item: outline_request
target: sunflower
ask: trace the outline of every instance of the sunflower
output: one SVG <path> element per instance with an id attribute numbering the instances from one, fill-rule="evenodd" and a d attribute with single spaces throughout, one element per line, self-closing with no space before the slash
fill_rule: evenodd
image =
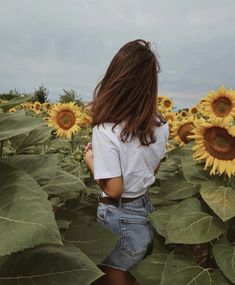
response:
<path id="1" fill-rule="evenodd" d="M 162 104 L 167 111 L 171 111 L 174 105 L 173 101 L 169 98 L 165 98 L 164 100 L 163 98 Z"/>
<path id="2" fill-rule="evenodd" d="M 49 127 L 52 127 L 56 129 L 56 132 L 57 136 L 64 137 L 68 137 L 66 138 L 71 139 L 72 135 L 73 134 L 77 132 L 80 128 L 79 125 L 82 119 L 82 114 L 80 108 L 76 106 L 74 102 L 69 102 L 71 103 L 59 103 L 55 104 L 51 110 L 49 112 L 49 117 L 47 117 L 46 121 Z"/>
<path id="3" fill-rule="evenodd" d="M 49 111 L 51 108 L 51 104 L 47 102 L 46 102 L 42 104 L 43 109 L 47 111 Z"/>
<path id="4" fill-rule="evenodd" d="M 227 90 L 226 90 L 224 86 L 223 86 L 219 88 L 217 92 L 211 91 L 207 96 L 204 102 L 202 103 L 203 107 L 204 114 L 209 117 L 214 121 L 223 120 L 225 120 L 228 124 L 235 116 L 235 91 L 231 89 Z"/>
<path id="5" fill-rule="evenodd" d="M 193 115 L 196 115 L 194 114 L 198 113 L 199 110 L 197 106 L 193 106 L 189 109 L 189 113 Z"/>
<path id="6" fill-rule="evenodd" d="M 164 108 L 164 111 L 171 111 L 174 105 L 173 101 L 168 97 L 166 96 L 160 95 L 162 96 L 157 96 L 157 102 L 158 108 L 161 107 L 159 108 Z"/>
<path id="7" fill-rule="evenodd" d="M 183 146 L 192 140 L 189 136 L 193 134 L 192 129 L 193 131 L 195 118 L 193 117 L 187 117 L 189 118 L 179 121 L 175 122 L 172 129 L 172 137 L 174 138 L 175 142 L 179 144 L 181 146 Z"/>
<path id="8" fill-rule="evenodd" d="M 35 101 L 32 107 L 32 108 L 36 114 L 39 114 L 42 108 L 42 106 L 40 102 L 36 101 L 36 103 Z"/>
<path id="9" fill-rule="evenodd" d="M 189 115 L 188 110 L 184 110 L 180 112 L 179 112 L 178 116 L 179 114 L 179 117 L 183 118 L 187 118 Z"/>
<path id="10" fill-rule="evenodd" d="M 195 140 L 195 145 L 193 148 L 194 152 L 193 157 L 196 160 L 206 160 L 204 170 L 211 166 L 210 175 L 218 173 L 219 174 L 226 173 L 230 177 L 235 174 L 235 126 L 231 127 L 228 126 L 225 121 L 219 121 L 211 123 L 201 119 L 196 121 L 194 130 L 193 131 L 194 134 L 189 137 L 196 139 Z"/>
<path id="11" fill-rule="evenodd" d="M 17 111 L 17 109 L 16 108 L 12 108 L 8 110 L 8 112 L 13 113 Z"/>

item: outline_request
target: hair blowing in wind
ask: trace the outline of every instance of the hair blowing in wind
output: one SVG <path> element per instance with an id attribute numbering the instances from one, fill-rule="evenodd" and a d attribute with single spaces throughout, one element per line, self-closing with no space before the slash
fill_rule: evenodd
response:
<path id="1" fill-rule="evenodd" d="M 93 118 L 92 127 L 107 122 L 115 123 L 113 128 L 120 123 L 124 123 L 121 135 L 121 139 L 124 143 L 131 135 L 131 139 L 136 136 L 139 138 L 141 145 L 148 145 L 157 141 L 154 132 L 156 126 L 160 125 L 158 118 L 162 121 L 162 117 L 157 110 L 156 101 L 157 103 L 158 74 L 160 70 L 160 66 L 158 61 L 150 46 L 149 42 L 139 39 L 127 43 L 121 48 L 113 58 L 103 78 L 98 84 L 94 90 L 93 97 L 90 110 Z"/>

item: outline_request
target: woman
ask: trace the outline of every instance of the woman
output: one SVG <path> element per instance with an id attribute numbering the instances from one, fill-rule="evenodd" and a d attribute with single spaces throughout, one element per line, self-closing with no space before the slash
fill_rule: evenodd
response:
<path id="1" fill-rule="evenodd" d="M 128 269 L 144 258 L 147 254 L 153 238 L 153 230 L 146 218 L 153 208 L 146 189 L 155 181 L 155 174 L 165 153 L 169 132 L 168 126 L 158 111 L 156 105 L 158 81 L 159 63 L 148 42 L 139 39 L 127 43 L 119 50 L 112 60 L 103 78 L 95 88 L 91 105 L 91 111 L 93 118 L 92 144 L 87 145 L 85 151 L 85 160 L 87 165 L 101 189 L 97 211 L 97 222 L 108 228 L 120 237 L 115 247 L 99 266 L 102 271 L 106 273 L 96 284 L 122 285 L 137 284 L 132 275 L 128 273 Z"/>

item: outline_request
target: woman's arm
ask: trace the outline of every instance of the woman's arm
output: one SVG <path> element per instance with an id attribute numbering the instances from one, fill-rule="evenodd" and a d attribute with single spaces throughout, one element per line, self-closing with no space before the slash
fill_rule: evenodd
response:
<path id="1" fill-rule="evenodd" d="M 157 167 L 154 171 L 154 174 L 158 174 L 157 173 L 160 167 L 161 161 L 160 161 L 158 166 Z"/>
<path id="2" fill-rule="evenodd" d="M 114 199 L 119 199 L 121 196 L 123 192 L 123 181 L 122 176 L 118 176 L 118 177 L 109 178 L 105 179 L 99 179 L 95 180 L 97 183 L 106 194 L 110 197 Z M 86 151 L 85 156 L 85 161 L 90 172 L 94 175 L 93 157 L 93 153 L 91 148 L 90 148 Z"/>

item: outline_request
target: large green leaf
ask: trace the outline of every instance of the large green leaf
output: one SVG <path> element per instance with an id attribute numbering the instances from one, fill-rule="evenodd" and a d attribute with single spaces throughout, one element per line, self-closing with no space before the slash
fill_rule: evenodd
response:
<path id="1" fill-rule="evenodd" d="M 219 217 L 224 221 L 226 221 L 230 219 L 235 216 L 235 191 L 231 187 L 227 187 L 219 185 L 214 181 L 209 181 L 204 183 L 203 183 L 200 191 L 201 195 L 204 200 Z"/>
<path id="2" fill-rule="evenodd" d="M 178 205 L 171 205 L 173 206 L 162 207 L 158 209 L 149 215 L 148 218 L 150 220 L 154 227 L 157 232 L 164 237 L 167 238 L 167 227 L 170 217 L 175 211 L 177 209 Z"/>
<path id="3" fill-rule="evenodd" d="M 193 160 L 191 156 L 189 156 L 187 157 L 181 158 L 181 165 L 184 177 L 188 182 L 197 184 L 201 184 L 209 179 L 208 177 L 208 173 L 204 170 L 202 165 L 194 161 Z"/>
<path id="4" fill-rule="evenodd" d="M 149 194 L 151 199 L 151 201 L 154 207 L 158 209 L 160 207 L 166 206 L 170 206 L 179 203 L 175 200 L 170 200 L 162 198 L 160 196 L 158 191 L 159 187 L 149 186 L 148 189 Z"/>
<path id="5" fill-rule="evenodd" d="M 22 117 L 22 112 L 15 112 L 17 113 L 5 114 L 0 114 L 0 140 L 5 140 L 21 134 L 29 132 L 34 129 L 38 127 L 43 125 L 43 120 L 39 118 L 29 117 Z"/>
<path id="6" fill-rule="evenodd" d="M 4 112 L 6 112 L 12 108 L 19 105 L 20 104 L 21 104 L 32 98 L 32 96 L 28 95 L 26 96 L 22 96 L 22 97 L 20 96 L 13 99 L 7 102 L 0 104 L 0 108 L 4 110 Z"/>
<path id="7" fill-rule="evenodd" d="M 58 170 L 56 174 L 48 183 L 43 186 L 43 189 L 49 194 L 53 194 L 53 195 L 61 197 L 65 199 L 73 199 L 77 197 L 78 197 L 79 193 L 82 192 L 86 192 L 87 188 L 85 184 L 83 183 L 81 179 L 67 172 L 62 170 Z"/>
<path id="8" fill-rule="evenodd" d="M 162 274 L 161 285 L 173 285 L 177 284 L 184 285 L 211 285 L 211 280 L 210 275 L 208 270 L 201 267 L 196 264 L 195 260 L 193 260 L 191 255 L 186 250 L 180 249 L 176 249 L 168 255 Z"/>
<path id="9" fill-rule="evenodd" d="M 17 149 L 17 153 L 21 153 L 19 152 L 26 147 L 28 147 L 34 145 L 44 144 L 49 138 L 51 134 L 51 131 L 52 129 L 46 126 L 42 126 L 40 127 L 35 129 L 26 134 L 22 134 L 12 138 L 11 141 L 12 145 Z"/>
<path id="10" fill-rule="evenodd" d="M 231 282 L 235 283 L 235 246 L 226 241 L 222 240 L 224 241 L 218 241 L 214 246 L 213 251 L 216 262 L 221 270 L 224 274 Z"/>
<path id="11" fill-rule="evenodd" d="M 178 204 L 178 206 L 172 214 L 167 227 L 167 231 L 168 243 L 174 242 L 177 243 L 191 244 L 204 243 L 214 239 L 221 235 L 225 230 L 226 226 L 221 220 L 202 211 L 200 202 L 195 198 L 188 198 Z"/>
<path id="12" fill-rule="evenodd" d="M 61 244 L 61 239 L 50 204 L 47 198 L 47 194 L 43 191 L 33 178 L 25 172 L 0 162 L 0 229 L 1 227 L 0 236 L 0 256 L 2 256 L 44 243 L 54 243 Z"/>
<path id="13" fill-rule="evenodd" d="M 191 155 L 192 153 L 191 149 L 186 146 L 184 147 L 177 146 L 179 147 L 176 147 L 168 152 L 167 155 L 170 158 L 177 161 L 180 161 L 182 157 L 187 157 Z"/>
<path id="14" fill-rule="evenodd" d="M 102 276 L 103 274 L 89 258 L 85 254 L 75 247 L 71 246 L 66 246 L 44 245 L 32 249 L 28 249 L 22 252 L 11 255 L 0 260 L 0 285 L 45 285 L 87 285 Z"/>
<path id="15" fill-rule="evenodd" d="M 70 243 L 80 248 L 84 252 L 86 253 L 89 258 L 97 264 L 101 262 L 111 251 L 114 247 L 118 237 L 112 233 L 112 232 L 101 225 L 96 223 L 96 218 L 90 210 L 86 208 L 77 212 L 77 218 L 73 220 L 68 229 L 65 236 L 65 242 Z"/>
<path id="16" fill-rule="evenodd" d="M 199 189 L 198 186 L 188 182 L 181 175 L 177 173 L 164 183 L 162 184 L 160 192 L 158 196 L 163 199 L 172 200 L 177 200 L 193 196 L 194 194 L 198 192 Z"/>
<path id="17" fill-rule="evenodd" d="M 133 267 L 131 268 L 131 272 L 134 276 L 141 284 L 148 285 L 160 285 L 162 273 L 163 269 L 169 253 L 168 252 L 165 248 L 161 246 L 159 242 L 155 239 L 152 253 L 148 255 L 147 256 L 146 258 L 139 262 Z"/>
<path id="18" fill-rule="evenodd" d="M 29 174 L 41 185 L 43 185 L 47 183 L 56 175 L 57 167 L 56 162 L 57 164 L 57 155 L 55 154 L 46 155 L 42 154 L 36 155 L 22 155 L 24 154 L 10 157 L 6 157 L 2 159 L 1 159 L 4 163 L 15 167 L 23 170 Z"/>

